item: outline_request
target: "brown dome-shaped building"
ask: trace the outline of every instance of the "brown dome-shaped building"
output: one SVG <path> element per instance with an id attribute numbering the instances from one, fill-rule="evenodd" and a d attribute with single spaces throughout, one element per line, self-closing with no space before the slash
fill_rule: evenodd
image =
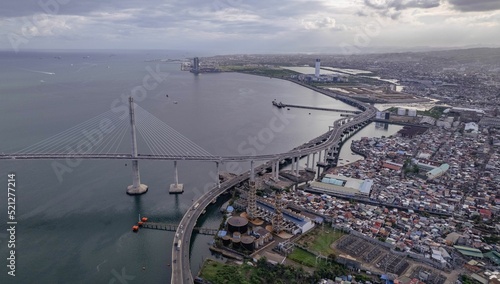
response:
<path id="1" fill-rule="evenodd" d="M 231 239 L 228 235 L 224 235 L 226 236 L 222 237 L 222 241 L 224 246 L 229 246 L 230 242 L 231 244 Z"/>
<path id="2" fill-rule="evenodd" d="M 241 243 L 240 239 L 232 239 L 232 245 L 233 249 L 237 249 L 239 248 Z"/>
<path id="3" fill-rule="evenodd" d="M 245 218 L 237 216 L 232 216 L 234 217 L 229 218 L 227 222 L 228 227 L 228 231 L 231 233 L 238 232 L 242 234 L 247 232 L 248 228 L 248 220 Z"/>
<path id="4" fill-rule="evenodd" d="M 241 239 L 241 247 L 245 249 L 245 250 L 252 251 L 254 250 L 254 244 L 255 238 L 251 236 L 243 236 Z"/>

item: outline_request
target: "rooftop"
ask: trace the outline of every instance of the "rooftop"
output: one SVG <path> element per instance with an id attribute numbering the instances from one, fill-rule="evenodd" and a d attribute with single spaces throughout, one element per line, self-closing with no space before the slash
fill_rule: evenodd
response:
<path id="1" fill-rule="evenodd" d="M 474 257 L 483 258 L 483 254 L 482 253 L 479 249 L 471 248 L 472 247 L 459 246 L 455 245 L 454 248 L 456 249 L 462 254 L 466 256 Z"/>

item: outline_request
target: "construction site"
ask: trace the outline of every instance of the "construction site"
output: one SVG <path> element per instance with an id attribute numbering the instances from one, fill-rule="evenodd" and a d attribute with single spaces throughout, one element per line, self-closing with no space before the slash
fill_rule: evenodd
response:
<path id="1" fill-rule="evenodd" d="M 365 85 L 367 86 L 361 86 L 341 86 L 330 88 L 331 90 L 340 92 L 342 94 L 361 101 L 371 103 L 408 103 L 427 102 L 431 101 L 428 99 L 422 98 L 418 98 L 412 95 L 402 92 L 396 91 L 396 85 L 392 84 L 381 86 Z"/>

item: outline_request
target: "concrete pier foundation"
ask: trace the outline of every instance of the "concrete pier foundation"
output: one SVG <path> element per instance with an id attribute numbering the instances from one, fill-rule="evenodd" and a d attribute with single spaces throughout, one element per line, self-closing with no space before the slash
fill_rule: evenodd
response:
<path id="1" fill-rule="evenodd" d="M 133 184 L 127 187 L 127 194 L 132 195 L 139 195 L 147 192 L 148 188 L 148 186 L 140 183 L 140 175 L 138 165 L 138 161 L 133 159 L 132 164 L 132 170 Z"/>
<path id="2" fill-rule="evenodd" d="M 183 184 L 180 184 L 178 181 L 178 176 L 177 161 L 174 161 L 175 182 L 175 183 L 170 185 L 169 193 L 174 194 L 182 193 L 183 191 Z"/>

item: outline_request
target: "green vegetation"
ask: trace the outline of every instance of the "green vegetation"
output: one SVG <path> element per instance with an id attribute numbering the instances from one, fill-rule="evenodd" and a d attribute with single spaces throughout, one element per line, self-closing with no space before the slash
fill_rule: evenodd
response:
<path id="1" fill-rule="evenodd" d="M 287 266 L 279 264 L 275 265 L 269 264 L 265 258 L 262 258 L 253 266 L 245 264 L 241 265 L 227 264 L 220 263 L 212 260 L 207 260 L 204 265 L 200 273 L 200 277 L 213 283 L 236 284 L 272 284 L 276 283 L 281 284 L 315 283 L 324 278 L 333 279 L 338 276 L 347 275 L 349 271 L 343 266 L 333 262 L 319 262 L 314 273 L 312 275 L 306 272 L 301 268 L 296 268 L 292 266 Z"/>
<path id="2" fill-rule="evenodd" d="M 300 248 L 296 247 L 291 254 L 288 255 L 288 258 L 300 264 L 311 267 L 315 267 L 316 265 L 316 256 L 311 253 Z"/>
<path id="3" fill-rule="evenodd" d="M 480 282 L 476 280 L 471 277 L 466 275 L 462 275 L 460 278 L 461 282 L 464 284 L 475 284 L 480 283 Z"/>
<path id="4" fill-rule="evenodd" d="M 305 247 L 311 250 L 326 256 L 333 253 L 335 251 L 331 248 L 331 244 L 338 240 L 338 239 L 344 235 L 344 233 L 329 227 L 323 228 L 317 227 L 306 235 L 307 236 L 313 237 L 313 239 L 309 241 L 309 245 Z"/>
<path id="5" fill-rule="evenodd" d="M 359 275 L 355 275 L 355 279 L 358 281 L 362 281 L 367 282 L 365 281 L 369 281 L 373 280 L 371 278 L 367 276 L 362 274 L 357 274 Z"/>
<path id="6" fill-rule="evenodd" d="M 310 250 L 318 253 L 322 255 L 327 256 L 334 253 L 334 251 L 331 247 L 331 244 L 337 240 L 345 234 L 328 226 L 326 227 L 316 227 L 311 231 L 304 235 L 298 240 L 298 244 L 302 245 Z"/>
<path id="7" fill-rule="evenodd" d="M 264 257 L 257 262 L 256 266 L 252 266 L 245 264 L 240 266 L 220 263 L 211 260 L 207 260 L 204 265 L 201 272 L 200 277 L 213 283 L 236 284 L 258 284 L 262 283 L 266 284 L 277 283 L 311 283 L 311 276 L 302 269 L 298 269 L 290 266 L 285 266 L 280 264 L 276 265 L 272 265 L 268 263 Z"/>
<path id="8" fill-rule="evenodd" d="M 332 279 L 332 280 L 339 276 L 346 275 L 348 274 L 348 270 L 344 266 L 337 263 L 327 263 L 322 262 L 318 266 L 312 278 L 316 281 L 313 283 L 317 283 L 320 279 Z"/>
<path id="9" fill-rule="evenodd" d="M 300 74 L 300 73 L 291 70 L 283 69 L 278 67 L 256 66 L 220 66 L 221 70 L 227 72 L 238 72 L 263 76 L 280 78 L 287 77 Z"/>
<path id="10" fill-rule="evenodd" d="M 420 170 L 417 165 L 412 163 L 411 159 L 408 158 L 404 163 L 403 165 L 404 173 L 407 174 L 411 173 L 415 174 L 417 174 L 421 171 Z"/>
<path id="11" fill-rule="evenodd" d="M 493 235 L 489 236 L 485 236 L 483 237 L 484 241 L 488 244 L 500 244 L 500 236 L 496 235 Z"/>
<path id="12" fill-rule="evenodd" d="M 432 117 L 436 119 L 440 118 L 442 115 L 444 110 L 448 108 L 445 107 L 434 107 L 430 109 L 425 111 L 417 111 L 418 116 L 419 115 L 428 116 Z"/>

